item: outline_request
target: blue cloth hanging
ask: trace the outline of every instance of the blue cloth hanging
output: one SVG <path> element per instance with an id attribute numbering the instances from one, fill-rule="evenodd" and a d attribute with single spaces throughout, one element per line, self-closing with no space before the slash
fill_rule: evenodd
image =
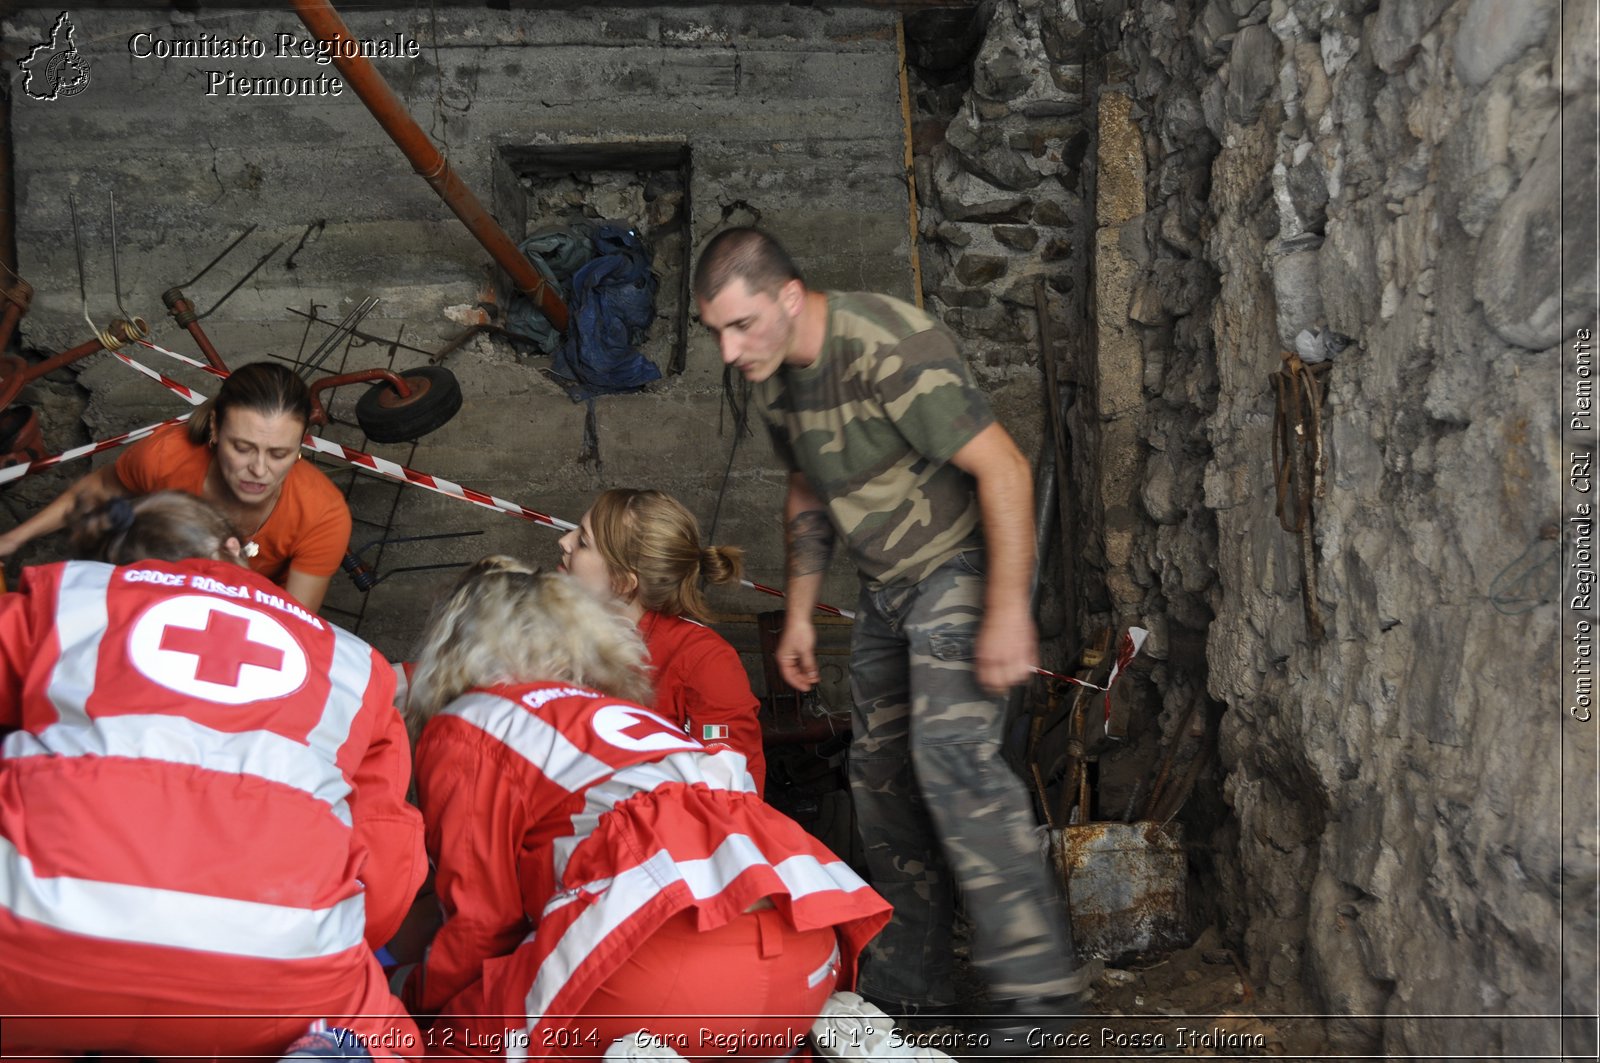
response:
<path id="1" fill-rule="evenodd" d="M 601 394 L 635 391 L 660 378 L 660 369 L 637 349 L 654 319 L 658 280 L 651 267 L 652 255 L 635 230 L 624 222 L 607 222 L 597 225 L 591 236 L 596 255 L 574 273 L 569 304 L 569 325 L 564 344 L 554 357 L 552 372 L 567 383 L 568 394 L 577 402 Z"/>

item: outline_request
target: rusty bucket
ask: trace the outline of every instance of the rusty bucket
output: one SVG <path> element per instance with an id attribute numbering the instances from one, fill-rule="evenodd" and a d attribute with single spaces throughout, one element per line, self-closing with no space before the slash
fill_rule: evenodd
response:
<path id="1" fill-rule="evenodd" d="M 1135 954 L 1182 947 L 1189 943 L 1186 895 L 1187 861 L 1176 826 L 1165 827 L 1150 820 L 1136 823 L 1106 822 L 1066 827 L 1058 832 L 1056 850 L 1059 869 L 1066 885 L 1074 942 L 1079 954 L 1113 961 Z"/>

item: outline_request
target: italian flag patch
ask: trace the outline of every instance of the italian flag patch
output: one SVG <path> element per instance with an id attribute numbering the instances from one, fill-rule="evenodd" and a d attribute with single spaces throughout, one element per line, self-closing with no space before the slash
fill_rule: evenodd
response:
<path id="1" fill-rule="evenodd" d="M 727 738 L 729 734 L 729 729 L 727 725 L 719 725 L 707 724 L 702 726 L 702 740 L 707 741 Z"/>

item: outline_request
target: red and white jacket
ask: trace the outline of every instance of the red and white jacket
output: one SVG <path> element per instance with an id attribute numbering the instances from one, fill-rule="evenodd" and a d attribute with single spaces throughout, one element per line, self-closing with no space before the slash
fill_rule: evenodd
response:
<path id="1" fill-rule="evenodd" d="M 859 952 L 889 919 L 890 907 L 837 856 L 756 795 L 742 756 L 727 747 L 708 748 L 666 718 L 635 704 L 581 688 L 535 683 L 475 690 L 460 697 L 428 723 L 418 743 L 416 777 L 445 920 L 408 995 L 415 1010 L 527 1016 L 523 1036 L 507 1038 L 510 1058 L 539 1043 L 543 1016 L 571 1015 L 667 918 L 696 908 L 702 930 L 721 926 L 766 897 L 799 930 L 836 927 L 841 942 L 840 986 L 853 984 Z"/>
<path id="2" fill-rule="evenodd" d="M 708 744 L 719 740 L 744 755 L 758 795 L 763 794 L 766 772 L 762 732 L 758 716 L 759 703 L 751 689 L 748 676 L 735 649 L 715 631 L 691 619 L 646 611 L 637 625 L 647 644 L 651 664 L 654 708 L 660 714 L 679 724 L 687 734 Z"/>
<path id="3" fill-rule="evenodd" d="M 323 983 L 342 994 L 397 928 L 426 872 L 420 815 L 405 802 L 409 753 L 404 725 L 393 705 L 394 673 L 362 640 L 311 614 L 261 575 L 221 561 L 194 560 L 117 566 L 76 561 L 27 569 L 18 592 L 0 598 L 0 946 L 60 978 L 105 979 L 107 971 L 184 986 L 215 987 L 266 1011 Z"/>

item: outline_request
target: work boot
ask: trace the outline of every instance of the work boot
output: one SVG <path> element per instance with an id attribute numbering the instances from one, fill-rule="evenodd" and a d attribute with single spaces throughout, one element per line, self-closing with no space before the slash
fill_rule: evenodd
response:
<path id="1" fill-rule="evenodd" d="M 1073 1050 L 1081 1046 L 1083 1018 L 1087 1011 L 1084 994 L 1073 994 L 1065 996 L 1015 999 L 994 1002 L 991 1013 L 965 1027 L 963 1059 L 988 1060 L 1000 1058 L 1058 1057 L 1079 1054 Z"/>

